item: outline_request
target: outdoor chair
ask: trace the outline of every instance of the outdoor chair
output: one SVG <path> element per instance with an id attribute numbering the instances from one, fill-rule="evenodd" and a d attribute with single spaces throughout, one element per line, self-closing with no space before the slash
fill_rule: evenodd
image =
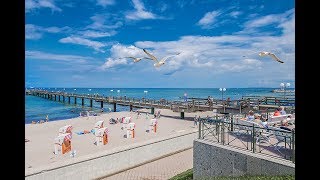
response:
<path id="1" fill-rule="evenodd" d="M 277 127 L 269 127 L 269 129 L 273 131 L 273 133 L 275 136 L 278 142 L 275 144 L 274 145 L 276 150 L 280 150 L 278 149 L 286 147 L 287 144 L 290 149 L 291 149 L 292 143 L 291 145 L 292 137 L 292 132 L 287 130 L 282 129 Z M 284 143 L 284 146 L 280 146 L 279 147 L 280 143 Z"/>

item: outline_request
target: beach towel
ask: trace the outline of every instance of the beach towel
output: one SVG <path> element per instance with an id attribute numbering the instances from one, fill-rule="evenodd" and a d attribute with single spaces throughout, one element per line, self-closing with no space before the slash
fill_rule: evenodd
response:
<path id="1" fill-rule="evenodd" d="M 74 132 L 79 135 L 86 134 L 88 134 L 92 132 L 93 134 L 94 132 L 94 130 L 89 131 L 87 130 L 82 130 L 84 131 Z"/>

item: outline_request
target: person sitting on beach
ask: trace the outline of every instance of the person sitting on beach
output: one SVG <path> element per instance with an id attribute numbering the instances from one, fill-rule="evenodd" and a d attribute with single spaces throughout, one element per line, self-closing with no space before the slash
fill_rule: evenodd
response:
<path id="1" fill-rule="evenodd" d="M 280 116 L 281 114 L 279 108 L 276 108 L 274 112 L 273 116 Z"/>
<path id="2" fill-rule="evenodd" d="M 251 109 L 248 113 L 247 117 L 241 120 L 253 121 L 255 118 L 254 117 L 254 113 Z"/>
<path id="3" fill-rule="evenodd" d="M 257 124 L 262 125 L 259 127 L 268 128 L 267 122 L 264 120 L 263 120 L 261 115 L 257 113 L 255 113 L 254 116 L 255 120 L 254 118 L 254 122 L 259 123 Z"/>
<path id="4" fill-rule="evenodd" d="M 285 111 L 283 106 L 279 107 L 279 108 L 281 116 L 282 115 L 286 115 L 286 111 Z"/>
<path id="5" fill-rule="evenodd" d="M 291 126 L 290 128 L 288 121 L 289 120 L 283 119 L 285 120 L 281 120 L 281 126 L 278 128 L 283 129 L 289 131 L 291 131 L 295 128 Z"/>
<path id="6" fill-rule="evenodd" d="M 36 122 L 34 121 L 32 121 L 32 124 L 36 124 Z"/>
<path id="7" fill-rule="evenodd" d="M 262 123 L 261 116 L 260 114 L 256 113 L 254 115 L 254 120 L 253 121 L 259 124 L 261 124 Z"/>

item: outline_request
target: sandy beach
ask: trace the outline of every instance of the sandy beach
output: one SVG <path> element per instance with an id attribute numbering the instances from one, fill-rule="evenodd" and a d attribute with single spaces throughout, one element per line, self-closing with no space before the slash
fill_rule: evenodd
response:
<path id="1" fill-rule="evenodd" d="M 69 153 L 57 155 L 54 154 L 54 138 L 58 136 L 59 128 L 68 125 L 73 125 L 72 136 L 72 150 L 76 150 L 76 156 L 78 157 L 95 153 L 100 151 L 112 149 L 116 147 L 124 146 L 131 144 L 148 140 L 155 138 L 163 137 L 177 133 L 186 132 L 192 132 L 198 128 L 194 124 L 193 119 L 195 115 L 200 115 L 201 117 L 212 116 L 215 114 L 211 111 L 190 113 L 185 113 L 185 119 L 180 119 L 180 113 L 165 109 L 161 109 L 161 116 L 158 121 L 157 133 L 147 132 L 146 131 L 149 121 L 154 116 L 150 114 L 147 121 L 146 114 L 143 112 L 137 120 L 137 112 L 114 112 L 98 115 L 100 116 L 80 117 L 71 119 L 47 122 L 40 124 L 25 124 L 25 138 L 30 141 L 25 143 L 25 167 L 26 169 L 38 167 L 60 161 L 63 161 L 72 158 Z M 108 137 L 109 141 L 107 145 L 99 146 L 94 145 L 95 137 L 92 133 L 79 135 L 75 133 L 80 131 L 87 130 L 89 131 L 94 128 L 94 124 L 99 120 L 104 120 L 104 127 L 108 127 L 109 131 Z M 123 123 L 109 124 L 109 118 L 119 118 L 123 117 L 132 117 L 132 121 L 136 123 L 135 138 L 124 138 L 126 131 L 121 129 Z M 150 109 L 144 109 L 138 111 L 150 112 Z M 159 109 L 155 109 L 156 113 Z"/>

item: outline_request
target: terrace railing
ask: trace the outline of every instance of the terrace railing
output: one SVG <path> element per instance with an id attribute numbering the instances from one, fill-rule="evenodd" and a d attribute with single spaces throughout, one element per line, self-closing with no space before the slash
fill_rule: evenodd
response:
<path id="1" fill-rule="evenodd" d="M 199 120 L 199 134 L 198 138 L 201 139 L 212 142 L 219 143 L 223 145 L 230 146 L 238 149 L 242 149 L 254 153 L 259 153 L 279 158 L 279 157 L 285 159 L 295 162 L 295 130 L 289 131 L 274 127 L 270 127 L 266 128 L 256 123 L 248 123 L 234 116 L 230 115 L 222 118 L 215 118 L 205 119 L 203 118 Z"/>

